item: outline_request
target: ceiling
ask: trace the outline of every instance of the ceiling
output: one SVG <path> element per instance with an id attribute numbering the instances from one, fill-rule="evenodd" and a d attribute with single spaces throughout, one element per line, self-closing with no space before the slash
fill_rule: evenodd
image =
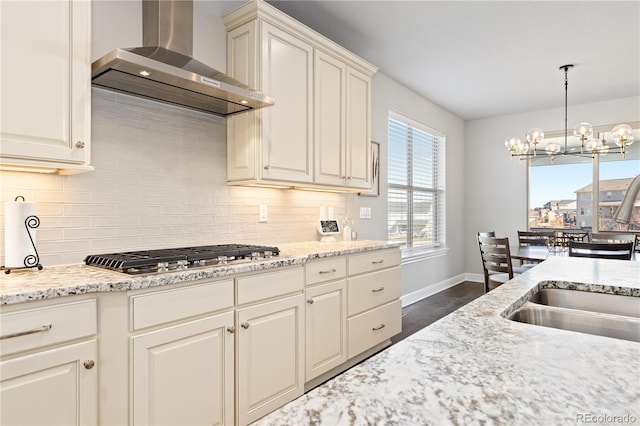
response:
<path id="1" fill-rule="evenodd" d="M 558 68 L 566 63 L 576 65 L 569 73 L 569 104 L 579 104 L 640 95 L 640 1 L 370 1 L 289 0 L 268 2 L 274 6 L 377 66 L 386 75 L 453 113 L 466 120 L 560 107 L 564 105 L 564 74 Z M 223 14 L 244 3 L 244 1 L 225 1 L 218 4 Z"/>

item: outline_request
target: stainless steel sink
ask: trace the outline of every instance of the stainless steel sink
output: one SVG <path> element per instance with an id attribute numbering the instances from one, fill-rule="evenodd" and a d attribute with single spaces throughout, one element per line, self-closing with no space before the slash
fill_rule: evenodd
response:
<path id="1" fill-rule="evenodd" d="M 508 318 L 514 321 L 536 325 L 584 333 L 640 342 L 640 319 L 635 317 L 599 313 L 574 309 L 570 309 L 541 305 L 529 302 L 525 302 L 522 306 L 512 313 Z"/>
<path id="2" fill-rule="evenodd" d="M 620 315 L 640 318 L 640 297 L 627 296 L 562 289 L 541 289 L 528 300 L 530 301 L 539 304 L 564 308 Z"/>

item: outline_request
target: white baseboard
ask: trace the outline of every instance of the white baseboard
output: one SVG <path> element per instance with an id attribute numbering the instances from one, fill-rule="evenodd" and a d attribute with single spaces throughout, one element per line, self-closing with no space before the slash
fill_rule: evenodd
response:
<path id="1" fill-rule="evenodd" d="M 484 283 L 484 276 L 483 274 L 471 273 L 466 273 L 464 274 L 465 278 L 465 281 Z"/>
<path id="2" fill-rule="evenodd" d="M 455 276 L 439 282 L 405 295 L 401 297 L 402 307 L 404 307 L 417 302 L 423 299 L 467 280 L 467 274 L 461 274 L 456 276 Z"/>

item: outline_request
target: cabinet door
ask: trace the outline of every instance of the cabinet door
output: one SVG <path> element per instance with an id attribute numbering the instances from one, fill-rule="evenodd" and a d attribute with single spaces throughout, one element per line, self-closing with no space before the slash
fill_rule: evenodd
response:
<path id="1" fill-rule="evenodd" d="M 346 306 L 346 280 L 338 281 L 306 289 L 305 326 L 305 356 L 306 360 L 305 381 L 308 381 L 322 374 L 343 363 L 347 360 Z"/>
<path id="2" fill-rule="evenodd" d="M 261 110 L 237 114 L 227 117 L 227 181 L 258 179 L 260 175 L 258 168 L 260 163 L 259 156 L 260 136 L 259 125 Z M 258 64 L 257 37 L 257 21 L 251 21 L 229 32 L 227 38 L 227 71 L 231 77 L 253 88 L 259 88 L 257 64 Z"/>
<path id="3" fill-rule="evenodd" d="M 312 131 L 313 49 L 309 44 L 265 22 L 261 22 L 262 27 L 261 36 L 261 90 L 275 99 L 275 105 L 261 110 L 262 126 L 261 132 L 262 146 L 262 177 L 267 180 L 280 180 L 296 182 L 309 182 L 313 181 L 312 166 Z"/>
<path id="4" fill-rule="evenodd" d="M 241 425 L 250 423 L 301 395 L 303 391 L 303 332 L 302 316 L 304 301 L 303 294 L 237 310 L 238 338 L 237 371 L 238 382 L 237 387 L 238 421 Z"/>
<path id="5" fill-rule="evenodd" d="M 346 116 L 347 152 L 347 186 L 357 188 L 367 189 L 371 187 L 372 177 L 370 127 L 370 78 L 364 74 L 352 68 L 347 68 Z"/>
<path id="6" fill-rule="evenodd" d="M 133 424 L 185 424 L 232 425 L 234 421 L 233 399 L 234 377 L 234 343 L 233 334 L 227 327 L 233 327 L 233 312 L 189 322 L 132 338 L 133 356 Z"/>
<path id="7" fill-rule="evenodd" d="M 346 182 L 346 161 L 345 157 L 346 145 L 345 107 L 346 103 L 346 65 L 341 61 L 321 51 L 316 49 L 314 60 L 315 81 L 314 106 L 314 113 L 315 121 L 314 126 L 315 162 L 314 166 L 315 183 L 340 186 L 344 186 Z"/>
<path id="8" fill-rule="evenodd" d="M 1 87 L 2 157 L 41 161 L 44 167 L 49 162 L 89 163 L 90 123 L 90 49 L 91 1 L 2 1 L 1 6 Z"/>
<path id="9" fill-rule="evenodd" d="M 96 341 L 90 341 L 84 343 L 69 345 L 0 362 L 0 424 L 7 425 L 55 425 L 74 425 L 97 424 L 97 368 L 88 363 L 86 368 L 85 361 L 96 361 Z"/>

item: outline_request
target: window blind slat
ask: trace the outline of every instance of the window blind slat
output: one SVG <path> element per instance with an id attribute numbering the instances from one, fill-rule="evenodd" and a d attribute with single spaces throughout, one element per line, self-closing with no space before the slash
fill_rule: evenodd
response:
<path id="1" fill-rule="evenodd" d="M 388 239 L 402 242 L 408 247 L 434 247 L 445 244 L 445 209 L 444 138 L 441 133 L 411 119 L 403 118 L 398 113 L 392 113 L 388 121 L 388 233 Z"/>

